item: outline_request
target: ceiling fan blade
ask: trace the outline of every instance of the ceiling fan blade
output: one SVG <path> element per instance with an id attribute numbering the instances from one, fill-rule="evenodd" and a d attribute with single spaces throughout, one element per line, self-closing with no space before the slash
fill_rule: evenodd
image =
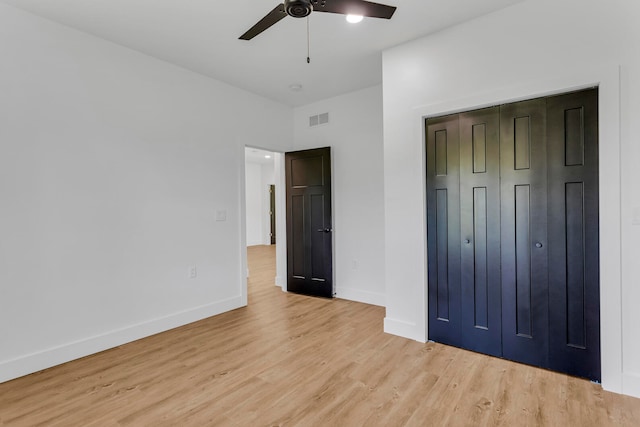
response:
<path id="1" fill-rule="evenodd" d="M 393 15 L 397 7 L 361 0 L 313 0 L 312 3 L 314 12 L 325 12 L 342 14 L 346 15 L 350 14 L 378 18 L 390 19 Z"/>
<path id="2" fill-rule="evenodd" d="M 256 24 L 239 38 L 243 40 L 250 40 L 287 16 L 283 2 L 277 6 Z"/>

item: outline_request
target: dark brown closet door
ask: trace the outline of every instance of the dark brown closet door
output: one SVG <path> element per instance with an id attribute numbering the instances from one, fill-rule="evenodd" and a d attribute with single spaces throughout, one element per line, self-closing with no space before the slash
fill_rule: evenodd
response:
<path id="1" fill-rule="evenodd" d="M 600 381 L 599 258 L 598 191 L 598 93 L 595 89 L 549 98 L 547 102 L 547 123 L 549 187 L 549 285 L 550 331 L 549 368 L 556 370 Z"/>
<path id="2" fill-rule="evenodd" d="M 548 341 L 549 331 L 547 271 L 547 161 L 545 135 L 546 127 L 545 117 L 546 105 L 544 98 L 501 106 L 501 222 L 502 296 L 502 317 L 503 357 L 538 366 L 546 366 L 548 358 Z"/>
<path id="3" fill-rule="evenodd" d="M 461 114 L 459 118 L 460 140 L 460 197 L 461 251 L 461 325 L 462 347 L 487 354 L 501 356 L 501 312 L 500 267 L 500 177 L 499 108 L 495 107 Z"/>
<path id="4" fill-rule="evenodd" d="M 594 89 L 515 103 L 427 120 L 427 214 L 429 338 L 435 341 L 600 381 L 598 158 L 598 91 Z"/>
<path id="5" fill-rule="evenodd" d="M 459 141 L 458 114 L 439 118 L 428 119 L 426 123 L 427 133 L 426 155 L 427 165 L 427 232 L 428 262 L 429 338 L 436 341 L 460 347 L 460 218 Z"/>

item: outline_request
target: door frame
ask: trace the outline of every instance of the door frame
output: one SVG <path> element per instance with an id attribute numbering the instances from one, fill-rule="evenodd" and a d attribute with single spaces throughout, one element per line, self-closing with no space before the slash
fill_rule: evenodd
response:
<path id="1" fill-rule="evenodd" d="M 278 191 L 279 188 L 284 189 L 285 180 L 284 155 L 283 151 L 256 145 L 246 145 L 238 144 L 238 156 L 243 159 L 238 172 L 239 182 L 239 186 L 238 190 L 239 196 L 239 210 L 240 216 L 239 220 L 240 258 L 241 262 L 240 269 L 241 286 L 240 290 L 242 303 L 245 307 L 248 302 L 247 276 L 249 275 L 246 248 L 247 248 L 246 225 L 246 182 L 245 175 L 246 171 L 245 148 L 253 148 L 271 152 L 274 156 L 274 179 L 276 190 L 276 229 L 279 230 L 276 242 L 276 269 L 275 286 L 281 287 L 283 291 L 286 291 L 286 273 L 287 269 L 286 260 L 286 219 L 283 213 L 286 212 L 286 199 L 283 191 Z"/>
<path id="2" fill-rule="evenodd" d="M 287 236 L 286 229 L 285 158 L 285 152 L 269 148 L 251 145 L 239 145 L 239 152 L 243 159 L 239 173 L 239 200 L 240 222 L 239 226 L 241 257 L 241 296 L 243 305 L 247 305 L 248 297 L 247 281 L 248 269 L 246 250 L 246 200 L 245 163 L 244 158 L 245 148 L 255 148 L 272 152 L 274 156 L 274 178 L 276 190 L 276 227 L 278 234 L 276 240 L 276 269 L 275 286 L 280 287 L 283 292 L 287 292 Z M 333 272 L 333 281 L 335 290 L 335 261 L 334 259 Z M 332 250 L 335 255 L 335 237 L 332 241 Z M 335 227 L 334 211 L 332 208 L 332 223 Z M 332 180 L 332 195 L 333 191 L 334 180 Z M 331 161 L 333 166 L 333 151 Z"/>
<path id="3" fill-rule="evenodd" d="M 623 392 L 622 359 L 622 319 L 619 312 L 622 302 L 621 239 L 621 165 L 620 110 L 620 66 L 605 65 L 599 68 L 572 70 L 568 73 L 559 73 L 554 79 L 542 79 L 518 86 L 473 95 L 466 98 L 413 108 L 415 144 L 420 144 L 422 163 L 423 250 L 424 268 L 422 324 L 425 341 L 428 341 L 428 312 L 426 217 L 426 169 L 424 141 L 426 137 L 425 120 L 429 118 L 483 108 L 530 99 L 555 95 L 595 87 L 599 88 L 599 181 L 600 197 L 599 201 L 600 255 L 600 290 L 601 376 L 604 390 Z"/>

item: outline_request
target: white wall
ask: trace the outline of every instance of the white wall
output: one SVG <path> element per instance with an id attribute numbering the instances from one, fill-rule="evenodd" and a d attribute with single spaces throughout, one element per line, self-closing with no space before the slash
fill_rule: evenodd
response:
<path id="1" fill-rule="evenodd" d="M 637 2 L 625 0 L 584 2 L 579 0 L 530 0 L 509 8 L 387 51 L 383 54 L 384 96 L 384 135 L 387 316 L 384 330 L 419 340 L 427 340 L 426 313 L 426 278 L 424 164 L 422 117 L 559 92 L 594 85 L 600 85 L 600 189 L 602 377 L 604 389 L 640 396 L 640 340 L 638 336 L 640 289 L 637 279 L 640 275 L 640 247 L 636 243 L 640 238 L 640 227 L 632 224 L 632 210 L 640 206 L 640 193 L 635 186 L 640 180 L 640 132 L 634 125 L 640 115 L 640 57 L 638 53 L 640 9 Z"/>
<path id="2" fill-rule="evenodd" d="M 280 287 L 283 291 L 286 291 L 287 273 L 286 230 L 286 211 L 285 168 L 284 153 L 274 153 L 274 178 L 276 194 L 275 200 L 276 208 L 276 273 L 275 284 Z"/>
<path id="3" fill-rule="evenodd" d="M 262 166 L 258 163 L 246 162 L 245 167 L 246 185 L 246 242 L 247 246 L 259 245 L 263 244 L 262 201 Z"/>
<path id="4" fill-rule="evenodd" d="M 382 86 L 376 86 L 294 109 L 294 138 L 295 150 L 331 146 L 332 156 L 334 263 L 335 284 L 337 297 L 385 306 L 384 263 L 384 233 L 382 127 Z M 309 116 L 329 112 L 330 124 L 313 127 L 309 127 Z"/>
<path id="5" fill-rule="evenodd" d="M 244 220 L 240 215 L 244 200 L 244 146 L 258 140 L 266 147 L 284 151 L 291 148 L 292 109 L 207 78 L 0 4 L 0 277 L 0 382 L 246 304 Z M 188 266 L 197 265 L 197 279 L 187 279 Z M 226 210 L 226 221 L 216 221 L 216 212 Z M 242 117 L 252 117 L 252 126 L 246 126 Z"/>
<path id="6" fill-rule="evenodd" d="M 274 169 L 273 162 L 269 163 L 259 163 L 247 161 L 245 166 L 246 186 L 246 234 L 247 246 L 260 245 L 270 245 L 270 223 L 269 210 L 270 206 L 269 191 L 269 186 L 274 184 Z"/>

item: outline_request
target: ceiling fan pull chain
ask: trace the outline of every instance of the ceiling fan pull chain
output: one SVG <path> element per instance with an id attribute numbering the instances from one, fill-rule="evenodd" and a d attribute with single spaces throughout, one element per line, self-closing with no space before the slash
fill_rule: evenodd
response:
<path id="1" fill-rule="evenodd" d="M 310 61 L 310 27 L 309 14 L 307 17 L 307 53 L 308 53 L 307 58 L 307 62 L 309 65 Z"/>

